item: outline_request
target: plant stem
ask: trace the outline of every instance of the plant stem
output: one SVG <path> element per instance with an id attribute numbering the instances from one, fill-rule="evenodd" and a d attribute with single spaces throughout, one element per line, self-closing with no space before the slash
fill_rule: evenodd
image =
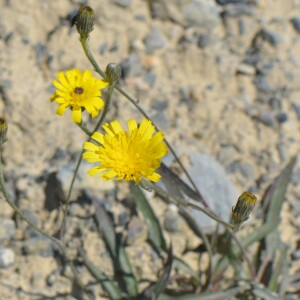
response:
<path id="1" fill-rule="evenodd" d="M 226 227 L 226 228 L 233 229 L 233 225 L 228 223 L 224 221 L 207 207 L 203 208 L 200 203 L 196 201 L 191 199 L 187 200 L 170 194 L 166 191 L 152 183 L 152 182 L 148 181 L 143 178 L 142 179 L 141 183 L 142 182 L 141 186 L 144 187 L 148 188 L 153 190 L 163 197 L 166 198 L 173 199 L 173 201 L 177 204 L 190 207 L 193 208 L 202 212 L 217 222 L 220 223 Z"/>
<path id="2" fill-rule="evenodd" d="M 165 142 L 170 150 L 175 159 L 180 166 L 184 173 L 187 177 L 193 187 L 199 198 L 199 201 L 206 207 L 208 207 L 208 205 L 191 177 L 179 158 L 171 145 L 165 137 Z M 105 74 L 99 66 L 96 61 L 91 52 L 89 46 L 88 41 L 89 40 L 85 39 L 81 41 L 81 43 L 84 51 L 87 57 L 93 66 L 96 72 L 102 76 L 103 78 L 107 78 Z M 152 119 L 147 115 L 147 114 L 138 104 L 136 100 L 135 100 L 129 95 L 118 85 L 117 86 L 116 84 L 115 89 L 122 94 L 125 98 L 131 102 L 144 117 L 150 120 Z M 152 121 L 152 123 L 157 131 L 160 131 L 159 127 Z"/>
<path id="3" fill-rule="evenodd" d="M 82 123 L 78 124 L 78 125 L 89 137 L 87 141 L 90 141 L 91 139 L 92 134 L 97 131 L 102 124 L 108 111 L 111 102 L 111 98 L 115 85 L 114 83 L 110 83 L 108 89 L 107 97 L 105 103 L 101 116 L 93 131 L 91 132 L 88 130 L 86 126 Z M 63 218 L 60 230 L 60 237 L 62 237 L 64 231 L 66 220 L 67 215 L 69 208 L 71 195 L 75 181 L 77 175 L 82 161 L 82 155 L 85 151 L 82 149 L 76 165 L 68 192 L 66 203 L 64 211 Z"/>

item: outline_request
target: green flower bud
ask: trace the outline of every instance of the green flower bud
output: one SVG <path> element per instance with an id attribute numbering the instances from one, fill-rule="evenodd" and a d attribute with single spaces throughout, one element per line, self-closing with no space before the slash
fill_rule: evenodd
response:
<path id="1" fill-rule="evenodd" d="M 8 127 L 5 119 L 0 117 L 0 145 L 1 145 L 5 142 L 7 141 L 7 136 L 6 138 Z"/>
<path id="2" fill-rule="evenodd" d="M 89 6 L 81 6 L 76 17 L 76 26 L 77 30 L 80 35 L 81 40 L 89 38 L 88 37 L 90 32 L 93 31 L 94 27 L 95 19 L 95 15 L 93 9 Z"/>
<path id="3" fill-rule="evenodd" d="M 120 65 L 113 63 L 111 63 L 107 65 L 105 73 L 108 81 L 112 83 L 114 83 L 118 81 L 120 79 L 121 75 L 121 69 Z"/>
<path id="4" fill-rule="evenodd" d="M 255 206 L 255 204 L 257 200 L 256 196 L 249 192 L 244 192 L 238 199 L 237 203 L 235 207 L 233 207 L 231 215 L 231 224 L 235 225 L 235 229 L 233 230 L 237 231 L 240 228 L 241 224 L 245 222 L 249 218 L 250 214 Z"/>

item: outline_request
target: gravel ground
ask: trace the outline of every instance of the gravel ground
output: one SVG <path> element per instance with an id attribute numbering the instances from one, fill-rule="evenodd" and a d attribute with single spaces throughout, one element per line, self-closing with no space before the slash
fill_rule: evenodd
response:
<path id="1" fill-rule="evenodd" d="M 156 1 L 128 0 L 97 0 L 85 2 L 93 7 L 97 16 L 95 28 L 90 37 L 90 47 L 103 70 L 109 62 L 120 63 L 123 69 L 121 86 L 133 96 L 163 131 L 205 195 L 208 203 L 221 215 L 226 217 L 239 194 L 247 189 L 261 198 L 267 186 L 294 155 L 300 152 L 300 0 L 248 0 L 234 1 L 193 0 Z M 61 221 L 61 194 L 68 189 L 71 176 L 86 137 L 72 122 L 69 112 L 59 118 L 55 113 L 56 106 L 48 100 L 53 91 L 52 82 L 58 71 L 74 68 L 86 69 L 91 67 L 81 48 L 76 30 L 70 24 L 82 1 L 0 0 L 0 111 L 9 123 L 8 140 L 4 149 L 5 172 L 11 194 L 15 202 L 32 221 L 50 234 L 55 234 Z M 89 257 L 109 275 L 113 275 L 113 267 L 103 241 L 98 235 L 92 216 L 96 210 L 92 204 L 95 198 L 112 214 L 118 230 L 127 237 L 126 248 L 138 279 L 155 280 L 162 263 L 147 243 L 147 231 L 141 216 L 133 213 L 127 203 L 128 187 L 125 183 L 106 182 L 86 176 L 87 165 L 83 164 L 73 195 L 65 236 L 71 256 L 76 257 L 78 245 L 82 242 Z M 73 289 L 73 296 L 67 296 L 73 288 L 68 269 L 63 270 L 56 250 L 50 242 L 39 236 L 18 218 L 2 199 L 0 206 L 0 299 L 75 299 L 80 298 Z M 148 198 L 165 230 L 166 238 L 173 241 L 174 253 L 196 268 L 197 255 L 186 250 L 198 246 L 200 241 L 172 206 L 168 206 L 149 193 Z M 291 273 L 299 270 L 300 220 L 300 163 L 295 168 L 282 215 L 281 233 L 283 241 L 290 245 L 289 254 L 294 257 Z M 115 92 L 108 120 L 118 119 L 123 125 L 130 118 L 143 119 L 127 100 Z M 92 285 L 95 299 L 104 299 L 99 285 Z M 91 276 L 83 268 L 79 270 L 85 284 L 92 281 Z M 208 233 L 214 224 L 202 219 Z M 249 226 L 255 226 L 258 217 L 249 220 Z M 170 166 L 173 160 L 170 154 L 165 161 Z"/>

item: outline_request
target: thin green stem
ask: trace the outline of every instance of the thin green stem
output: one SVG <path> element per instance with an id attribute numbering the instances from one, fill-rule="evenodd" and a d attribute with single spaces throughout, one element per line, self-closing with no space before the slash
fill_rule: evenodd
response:
<path id="1" fill-rule="evenodd" d="M 90 141 L 91 139 L 92 134 L 98 130 L 102 124 L 108 111 L 111 102 L 111 98 L 115 85 L 114 83 L 110 83 L 108 88 L 107 99 L 106 97 L 105 105 L 100 118 L 93 131 L 91 133 L 87 127 L 82 122 L 78 124 L 79 126 L 89 137 L 87 141 Z M 82 161 L 82 155 L 85 151 L 82 149 L 75 168 L 71 182 L 68 192 L 66 203 L 64 211 L 63 218 L 60 230 L 60 237 L 62 237 L 64 231 L 66 220 L 67 215 L 69 208 L 71 195 L 75 181 L 77 175 Z"/>
<path id="2" fill-rule="evenodd" d="M 177 204 L 190 207 L 200 211 L 202 212 L 217 222 L 220 223 L 226 227 L 226 228 L 233 229 L 233 225 L 228 223 L 224 221 L 207 207 L 203 208 L 200 203 L 191 199 L 187 200 L 176 196 L 169 193 L 151 182 L 143 178 L 142 177 L 141 186 L 146 188 L 148 188 L 153 190 L 163 197 L 171 199 Z"/>
<path id="3" fill-rule="evenodd" d="M 32 228 L 43 236 L 50 240 L 57 246 L 59 250 L 63 253 L 64 251 L 63 247 L 60 241 L 54 237 L 49 235 L 36 226 L 35 224 L 31 222 L 29 218 L 25 215 L 23 213 L 14 203 L 10 197 L 10 196 L 7 190 L 4 178 L 3 171 L 2 159 L 0 159 L 0 187 L 4 197 L 6 201 L 17 214 Z"/>
<path id="4" fill-rule="evenodd" d="M 178 163 L 190 182 L 194 189 L 197 194 L 198 194 L 199 200 L 205 207 L 208 207 L 208 205 L 201 194 L 195 183 L 184 166 L 171 145 L 165 137 L 165 141 L 172 154 L 177 162 Z M 102 76 L 103 78 L 107 78 L 105 74 L 102 70 L 97 63 L 90 50 L 88 42 L 88 39 L 83 39 L 85 40 L 81 40 L 81 43 L 84 51 L 87 57 L 93 66 L 96 72 Z M 116 85 L 115 88 L 118 91 L 137 108 L 138 111 L 146 118 L 150 120 L 151 119 L 143 109 L 139 106 L 137 101 L 135 100 L 129 95 L 118 85 Z M 160 131 L 159 127 L 152 121 L 152 122 L 155 127 L 157 131 Z"/>

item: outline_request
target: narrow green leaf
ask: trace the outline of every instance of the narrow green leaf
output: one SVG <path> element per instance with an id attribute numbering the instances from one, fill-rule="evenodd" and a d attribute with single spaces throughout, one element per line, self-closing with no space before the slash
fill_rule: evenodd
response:
<path id="1" fill-rule="evenodd" d="M 255 230 L 246 237 L 242 241 L 243 246 L 246 247 L 259 240 L 263 238 L 277 227 L 280 221 L 280 214 L 282 205 L 285 199 L 285 195 L 287 190 L 288 185 L 290 181 L 293 169 L 296 163 L 296 156 L 290 162 L 284 169 L 280 175 L 276 178 L 274 182 L 268 190 L 268 191 L 264 197 L 268 197 L 268 200 L 262 200 L 265 202 L 269 203 L 269 207 L 266 219 L 266 223 Z"/>
<path id="2" fill-rule="evenodd" d="M 94 205 L 96 210 L 95 214 L 97 223 L 100 230 L 103 235 L 104 240 L 114 260 L 117 256 L 117 251 L 118 253 L 117 245 L 115 229 L 113 224 L 105 209 L 103 209 L 101 205 L 95 201 L 94 200 Z"/>
<path id="3" fill-rule="evenodd" d="M 174 194 L 180 198 L 184 198 L 183 194 L 184 195 L 186 195 L 191 198 L 200 201 L 204 199 L 198 197 L 200 196 L 192 189 L 176 174 L 169 168 L 164 164 L 162 163 L 159 169 L 159 172 L 162 177 L 161 178 L 162 183 L 164 184 L 167 190 L 171 195 Z"/>
<path id="4" fill-rule="evenodd" d="M 200 277 L 198 273 L 193 269 L 187 263 L 181 259 L 177 257 L 174 257 L 173 260 L 173 268 L 176 269 L 180 269 L 191 275 L 195 281 L 198 286 L 200 282 Z"/>
<path id="5" fill-rule="evenodd" d="M 83 262 L 86 267 L 89 271 L 99 282 L 112 300 L 118 300 L 122 299 L 122 295 L 121 291 L 115 282 L 111 279 L 109 277 L 90 261 L 82 248 L 79 248 L 79 252 L 83 260 Z"/>
<path id="6" fill-rule="evenodd" d="M 161 295 L 158 300 L 229 300 L 234 299 L 234 297 L 238 294 L 250 289 L 250 285 L 247 285 L 247 284 L 242 286 L 238 287 L 231 288 L 223 291 L 212 292 L 208 292 L 197 295 L 195 294 L 191 295 L 175 296 L 169 296 L 165 294 Z"/>
<path id="7" fill-rule="evenodd" d="M 168 254 L 167 260 L 164 266 L 164 268 L 162 274 L 156 283 L 150 286 L 145 290 L 144 291 L 141 298 L 139 299 L 145 299 L 143 300 L 149 299 L 153 300 L 160 299 L 159 296 L 164 290 L 167 286 L 172 267 L 173 259 L 172 249 L 172 245 L 171 244 Z"/>
<path id="8" fill-rule="evenodd" d="M 279 287 L 280 285 L 279 278 L 284 270 L 284 268 L 287 263 L 287 254 L 288 248 L 287 246 L 282 244 L 279 248 L 280 255 L 275 267 L 274 267 L 268 287 L 269 287 L 270 291 L 279 292 Z"/>
<path id="9" fill-rule="evenodd" d="M 156 283 L 154 289 L 152 299 L 158 299 L 159 295 L 163 292 L 166 287 L 168 283 L 169 277 L 171 272 L 173 260 L 173 258 L 172 243 L 168 252 L 168 256 L 162 275 Z"/>
<path id="10" fill-rule="evenodd" d="M 285 199 L 285 195 L 289 184 L 293 169 L 296 163 L 296 157 L 293 157 L 287 166 L 283 170 L 280 175 L 276 178 L 274 182 L 268 189 L 264 196 L 268 198 L 262 201 L 269 204 L 269 208 L 267 213 L 266 222 L 261 226 L 256 229 L 247 236 L 240 241 L 244 248 L 246 248 L 256 242 L 264 238 L 269 234 L 276 229 L 280 221 L 280 213 L 282 205 Z M 221 274 L 228 265 L 229 261 L 227 257 L 224 257 L 218 264 L 215 268 L 212 280 L 213 282 Z M 234 248 L 235 256 L 237 257 L 241 254 L 241 250 L 237 247 Z"/>
<path id="11" fill-rule="evenodd" d="M 102 206 L 94 200 L 94 204 L 96 209 L 96 218 L 99 228 L 102 233 L 107 246 L 110 252 L 112 257 L 115 270 L 115 274 L 119 275 L 119 278 L 125 287 L 130 297 L 136 297 L 138 294 L 138 284 L 134 275 L 132 267 L 126 252 L 124 248 L 121 244 L 117 239 L 114 226 L 106 211 L 102 207 Z"/>
<path id="12" fill-rule="evenodd" d="M 148 238 L 151 244 L 155 247 L 156 251 L 160 252 L 161 250 L 166 251 L 167 247 L 166 246 L 166 242 L 164 238 L 162 230 L 159 222 L 152 208 L 148 202 L 148 201 L 141 189 L 136 185 L 132 183 L 130 186 L 131 191 L 134 201 L 136 205 L 143 215 L 147 225 L 148 233 Z"/>

